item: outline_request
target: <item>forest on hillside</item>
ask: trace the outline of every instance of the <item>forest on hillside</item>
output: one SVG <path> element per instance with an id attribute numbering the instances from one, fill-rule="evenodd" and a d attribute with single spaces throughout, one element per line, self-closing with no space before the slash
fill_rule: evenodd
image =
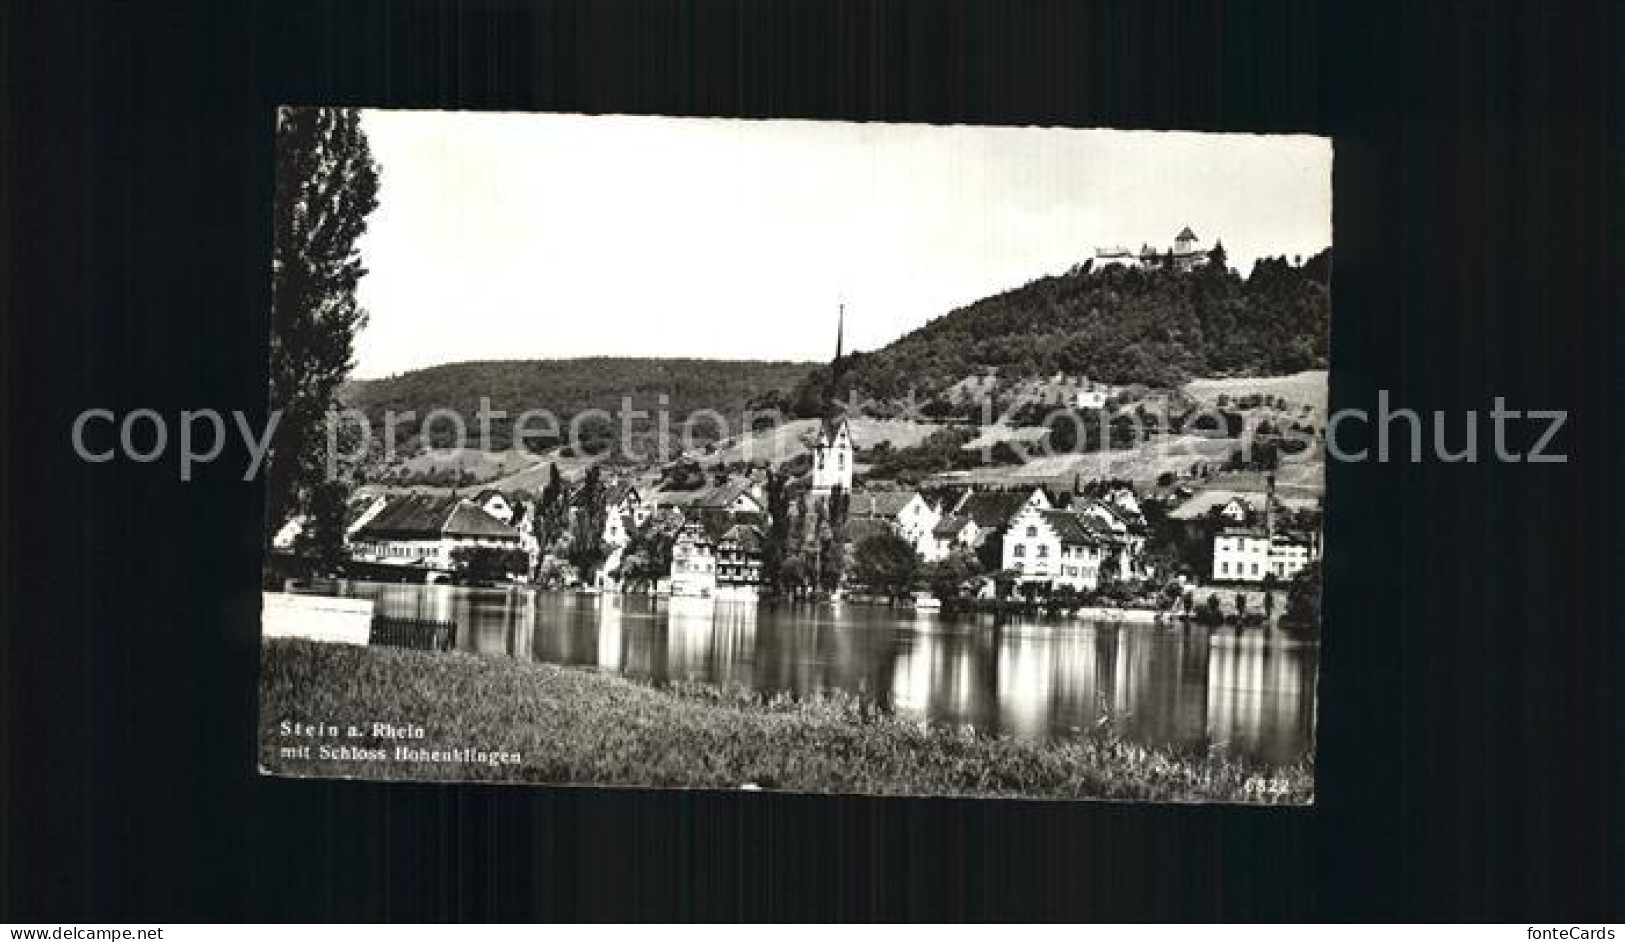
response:
<path id="1" fill-rule="evenodd" d="M 1089 261 L 1061 275 L 1044 277 L 949 312 L 877 351 L 851 354 L 843 368 L 840 386 L 843 397 L 853 388 L 877 400 L 896 400 L 913 391 L 926 401 L 963 378 L 986 369 L 1008 379 L 1065 373 L 1110 383 L 1171 387 L 1198 376 L 1271 375 L 1326 368 L 1329 338 L 1331 253 L 1329 248 L 1298 265 L 1284 258 L 1260 258 L 1247 278 L 1220 264 L 1188 273 L 1108 267 L 1097 271 Z M 808 416 L 817 410 L 830 375 L 820 367 L 778 398 L 787 412 Z"/>
<path id="2" fill-rule="evenodd" d="M 703 409 L 715 410 L 737 426 L 750 399 L 766 389 L 790 387 L 802 380 L 813 365 L 793 362 L 631 358 L 586 358 L 564 360 L 486 361 L 445 364 L 384 379 L 352 381 L 339 394 L 345 405 L 366 412 L 375 429 L 381 429 L 386 411 L 399 415 L 412 410 L 416 417 L 397 423 L 396 444 L 410 452 L 428 412 L 444 408 L 460 415 L 473 435 L 482 397 L 488 398 L 491 409 L 507 412 L 507 419 L 491 422 L 491 448 L 501 450 L 510 447 L 515 419 L 525 410 L 548 409 L 563 423 L 589 409 L 599 409 L 618 417 L 610 424 L 597 419 L 584 423 L 584 440 L 600 445 L 618 434 L 623 398 L 630 397 L 632 409 L 649 411 L 651 417 L 637 423 L 639 436 L 654 435 L 662 396 L 666 396 L 674 432 L 686 416 Z M 450 447 L 455 430 L 451 422 L 435 422 L 431 429 L 434 447 Z M 532 438 L 527 443 L 537 451 L 560 443 L 555 439 Z M 694 431 L 700 440 L 715 432 L 709 424 Z"/>

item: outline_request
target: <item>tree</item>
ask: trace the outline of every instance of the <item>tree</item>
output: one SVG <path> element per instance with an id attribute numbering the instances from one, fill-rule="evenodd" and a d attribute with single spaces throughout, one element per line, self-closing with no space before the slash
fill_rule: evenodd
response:
<path id="1" fill-rule="evenodd" d="M 1266 573 L 1263 579 L 1263 605 L 1266 619 L 1273 616 L 1275 605 L 1274 591 L 1277 587 L 1279 580 L 1275 573 L 1271 571 Z"/>
<path id="2" fill-rule="evenodd" d="M 1228 273 L 1227 254 L 1221 242 L 1216 240 L 1215 245 L 1208 255 L 1208 270 L 1214 274 L 1221 276 Z"/>
<path id="3" fill-rule="evenodd" d="M 964 587 L 982 573 L 982 567 L 975 554 L 960 546 L 942 560 L 924 566 L 924 580 L 937 598 L 946 601 L 957 599 L 963 594 Z"/>
<path id="4" fill-rule="evenodd" d="M 858 543 L 853 554 L 852 577 L 856 582 L 885 595 L 893 601 L 906 595 L 912 590 L 920 576 L 920 560 L 910 542 L 895 533 L 885 532 L 867 537 Z"/>
<path id="5" fill-rule="evenodd" d="M 1247 598 L 1245 594 L 1238 591 L 1233 599 L 1238 616 L 1245 617 L 1247 606 Z"/>
<path id="6" fill-rule="evenodd" d="M 364 272 L 357 244 L 377 203 L 378 174 L 356 109 L 286 108 L 277 113 L 272 302 L 270 352 L 269 408 L 275 419 L 266 461 L 267 540 L 287 521 L 308 507 L 315 488 L 326 474 L 325 420 L 336 403 L 336 392 L 353 368 L 353 340 L 367 317 L 356 301 L 355 289 Z"/>
<path id="7" fill-rule="evenodd" d="M 582 487 L 576 496 L 567 557 L 569 561 L 577 570 L 584 584 L 590 584 L 597 569 L 608 556 L 603 541 L 603 534 L 607 517 L 606 496 L 598 465 L 588 468 Z"/>
<path id="8" fill-rule="evenodd" d="M 1295 575 L 1287 590 L 1287 602 L 1283 620 L 1303 626 L 1319 628 L 1321 618 L 1321 604 L 1323 587 L 1322 564 L 1318 560 L 1308 564 Z"/>
<path id="9" fill-rule="evenodd" d="M 630 591 L 647 589 L 671 573 L 673 547 L 681 529 L 681 516 L 650 518 L 630 535 L 628 544 L 623 554 L 620 574 L 624 587 Z"/>
<path id="10" fill-rule="evenodd" d="M 538 545 L 537 574 L 539 578 L 545 558 L 565 531 L 568 523 L 568 507 L 563 485 L 556 463 L 550 464 L 548 479 L 542 490 L 535 510 L 531 517 L 532 531 Z"/>
<path id="11" fill-rule="evenodd" d="M 788 554 L 791 517 L 788 478 L 779 471 L 769 469 L 765 489 L 766 508 L 768 519 L 763 548 L 762 577 L 764 584 L 772 589 L 780 587 L 780 575 Z"/>
<path id="12" fill-rule="evenodd" d="M 295 551 L 297 555 L 313 560 L 322 571 L 334 572 L 348 558 L 345 543 L 345 518 L 349 489 L 341 482 L 322 482 L 313 488 L 309 502 L 309 511 L 306 522 L 295 541 Z"/>
<path id="13" fill-rule="evenodd" d="M 472 582 L 489 582 L 524 572 L 528 564 L 528 558 L 523 550 L 483 546 L 465 546 L 454 549 L 451 556 L 453 567 L 464 580 Z"/>

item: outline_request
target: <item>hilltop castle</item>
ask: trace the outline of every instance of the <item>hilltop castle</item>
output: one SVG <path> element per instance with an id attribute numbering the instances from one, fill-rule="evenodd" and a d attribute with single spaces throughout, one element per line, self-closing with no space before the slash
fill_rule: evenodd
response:
<path id="1" fill-rule="evenodd" d="M 1136 253 L 1123 246 L 1096 248 L 1093 260 L 1096 268 L 1102 268 L 1108 265 L 1119 265 L 1130 268 L 1169 269 L 1186 272 L 1208 263 L 1210 250 L 1199 248 L 1197 235 L 1187 225 L 1177 235 L 1171 248 L 1159 251 L 1147 243 Z"/>

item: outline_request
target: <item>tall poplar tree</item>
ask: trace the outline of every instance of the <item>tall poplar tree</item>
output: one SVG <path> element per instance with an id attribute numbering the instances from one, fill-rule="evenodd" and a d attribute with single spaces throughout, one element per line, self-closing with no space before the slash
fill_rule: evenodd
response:
<path id="1" fill-rule="evenodd" d="M 276 172 L 269 406 L 276 421 L 265 469 L 267 492 L 267 541 L 287 520 L 307 511 L 311 495 L 327 474 L 325 419 L 353 366 L 353 341 L 367 317 L 356 301 L 356 287 L 365 271 L 356 245 L 377 202 L 378 173 L 356 109 L 284 108 L 276 115 Z"/>

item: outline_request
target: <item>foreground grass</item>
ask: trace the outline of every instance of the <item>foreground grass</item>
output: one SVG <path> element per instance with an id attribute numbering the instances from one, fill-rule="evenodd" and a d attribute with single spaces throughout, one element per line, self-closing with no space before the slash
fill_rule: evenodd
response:
<path id="1" fill-rule="evenodd" d="M 1249 766 L 1217 755 L 1188 755 L 1136 745 L 1108 735 L 1045 743 L 979 736 L 891 717 L 839 692 L 796 700 L 693 684 L 657 689 L 611 674 L 454 654 L 270 640 L 262 645 L 260 745 L 262 767 L 274 773 L 413 779 L 456 779 L 723 788 L 746 786 L 816 792 L 1302 803 L 1313 796 L 1312 769 Z M 417 748 L 469 748 L 522 755 L 517 766 L 283 757 L 278 747 L 302 742 L 393 749 L 390 740 L 285 738 L 279 727 L 285 721 L 367 729 L 373 721 L 423 726 L 427 737 L 404 742 Z"/>

